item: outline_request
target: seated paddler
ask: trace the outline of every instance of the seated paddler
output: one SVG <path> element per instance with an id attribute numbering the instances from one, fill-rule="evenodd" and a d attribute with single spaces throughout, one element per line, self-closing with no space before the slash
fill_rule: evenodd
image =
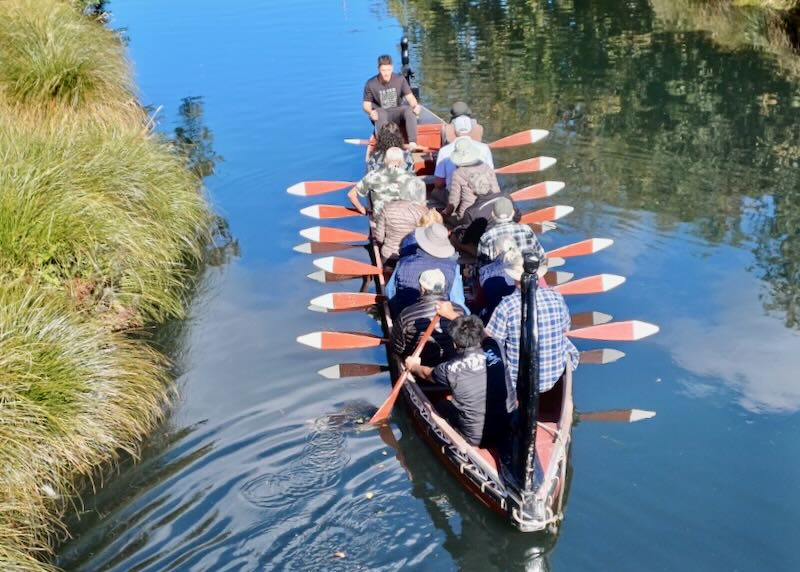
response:
<path id="1" fill-rule="evenodd" d="M 402 198 L 402 189 L 405 184 L 415 178 L 414 174 L 405 170 L 405 161 L 402 149 L 395 147 L 391 147 L 385 152 L 384 166 L 378 170 L 368 172 L 348 193 L 349 200 L 359 213 L 366 214 L 367 210 L 358 197 L 369 198 L 372 206 L 373 215 L 379 214 L 385 203 Z"/>
<path id="2" fill-rule="evenodd" d="M 571 318 L 567 307 L 561 294 L 546 286 L 539 286 L 536 291 L 535 299 L 536 307 L 537 346 L 539 381 L 539 393 L 545 393 L 552 389 L 560 379 L 568 362 L 573 370 L 578 367 L 579 357 L 578 351 L 566 335 L 570 327 Z M 520 351 L 519 350 L 522 316 L 522 296 L 520 286 L 523 270 L 523 255 L 516 250 L 508 250 L 503 257 L 505 273 L 514 281 L 515 290 L 500 301 L 486 327 L 486 333 L 496 341 L 502 349 L 510 379 L 516 389 Z M 547 258 L 541 258 L 537 274 L 540 285 L 547 270 Z"/>
<path id="3" fill-rule="evenodd" d="M 482 321 L 475 316 L 456 317 L 448 327 L 456 352 L 453 357 L 434 368 L 422 365 L 419 358 L 406 357 L 406 366 L 417 379 L 428 380 L 450 389 L 452 396 L 451 400 L 444 399 L 436 402 L 436 408 L 447 421 L 460 432 L 469 444 L 486 448 L 496 446 L 507 440 L 509 431 L 509 415 L 507 411 L 508 391 L 504 366 L 497 344 L 490 338 L 485 338 Z"/>
<path id="4" fill-rule="evenodd" d="M 434 268 L 441 270 L 445 277 L 445 289 L 448 299 L 458 304 L 463 308 L 466 307 L 464 297 L 462 276 L 455 254 L 455 249 L 449 241 L 447 229 L 443 225 L 435 223 L 429 226 L 417 228 L 413 234 L 418 246 L 413 253 L 400 258 L 386 286 L 386 291 L 392 316 L 398 316 L 402 310 L 416 302 L 420 297 L 419 284 L 420 273 Z"/>
<path id="5" fill-rule="evenodd" d="M 421 273 L 419 277 L 419 285 L 420 297 L 415 303 L 402 310 L 394 323 L 391 336 L 391 347 L 394 353 L 402 359 L 410 355 L 414 350 L 422 334 L 429 325 L 430 321 L 437 311 L 437 304 L 446 300 L 445 290 L 446 286 L 446 280 L 443 272 L 438 269 L 430 269 Z M 443 361 L 452 357 L 454 353 L 452 340 L 448 331 L 449 320 L 442 318 L 424 347 L 420 357 L 422 365 L 435 366 Z M 452 305 L 456 314 L 463 315 L 465 310 L 456 304 Z"/>
<path id="6" fill-rule="evenodd" d="M 422 110 L 406 79 L 403 75 L 394 73 L 392 58 L 388 55 L 381 55 L 378 59 L 378 74 L 367 81 L 364 88 L 362 107 L 373 123 L 377 133 L 387 123 L 394 122 L 404 126 L 407 134 L 409 147 L 413 150 L 416 146 L 417 136 L 417 117 Z"/>
<path id="7" fill-rule="evenodd" d="M 443 146 L 453 142 L 457 137 L 467 135 L 476 141 L 482 141 L 483 135 L 483 126 L 479 124 L 477 120 L 473 118 L 472 112 L 468 104 L 462 101 L 457 101 L 452 104 L 450 112 L 450 121 L 442 127 L 442 144 Z"/>
<path id="8" fill-rule="evenodd" d="M 398 199 L 385 203 L 381 211 L 376 214 L 374 218 L 375 228 L 374 237 L 381 246 L 380 252 L 384 262 L 398 258 L 401 241 L 410 233 L 414 231 L 420 220 L 429 212 L 426 206 L 426 189 L 424 181 L 416 176 L 404 182 L 401 188 L 401 195 Z"/>

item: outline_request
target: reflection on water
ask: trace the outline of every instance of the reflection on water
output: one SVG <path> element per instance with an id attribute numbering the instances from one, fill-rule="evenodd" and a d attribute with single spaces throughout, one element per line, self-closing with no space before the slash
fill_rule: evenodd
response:
<path id="1" fill-rule="evenodd" d="M 157 0 L 115 1 L 115 22 L 130 30 L 132 55 L 148 102 L 179 102 L 188 92 L 204 96 L 185 99 L 170 116 L 201 175 L 218 165 L 217 148 L 227 160 L 206 182 L 225 219 L 189 321 L 162 330 L 154 341 L 177 359 L 181 397 L 167 425 L 148 442 L 141 464 L 125 463 L 103 477 L 97 495 L 88 495 L 57 562 L 69 571 L 454 570 L 797 570 L 800 458 L 798 299 L 800 252 L 800 132 L 797 128 L 800 88 L 787 63 L 753 48 L 720 47 L 719 38 L 665 15 L 665 4 L 689 18 L 683 1 L 374 0 L 273 2 L 233 4 L 176 0 L 167 11 Z M 303 178 L 353 180 L 363 172 L 363 150 L 338 143 L 345 137 L 362 136 L 368 125 L 359 106 L 360 90 L 379 52 L 392 52 L 406 26 L 425 104 L 445 115 L 453 99 L 466 98 L 493 138 L 530 127 L 549 127 L 552 135 L 536 147 L 496 151 L 498 165 L 540 153 L 560 160 L 545 176 L 506 177 L 501 184 L 514 189 L 545 178 L 568 183 L 559 195 L 526 208 L 568 203 L 576 210 L 541 240 L 547 249 L 593 236 L 614 238 L 615 246 L 600 254 L 568 261 L 566 269 L 580 277 L 607 271 L 626 275 L 626 285 L 604 295 L 568 299 L 572 313 L 599 310 L 620 319 L 642 318 L 662 325 L 661 335 L 632 345 L 580 342 L 581 349 L 612 346 L 627 352 L 626 358 L 611 365 L 579 368 L 574 385 L 578 410 L 642 407 L 659 411 L 647 425 L 580 424 L 574 431 L 566 515 L 558 537 L 517 533 L 474 501 L 441 467 L 397 407 L 390 440 L 361 423 L 388 395 L 388 375 L 327 381 L 315 373 L 338 362 L 386 363 L 383 348 L 324 353 L 294 343 L 297 335 L 321 329 L 378 333 L 377 323 L 364 313 L 317 314 L 306 310 L 309 300 L 326 292 L 357 289 L 357 283 L 319 284 L 306 279 L 315 257 L 292 252 L 300 229 L 319 224 L 298 214 L 299 208 L 318 203 L 343 204 L 342 193 L 301 201 L 283 190 Z M 363 232 L 363 221 L 349 219 L 329 224 Z M 346 256 L 364 260 L 365 252 L 351 249 Z"/>
<path id="2" fill-rule="evenodd" d="M 691 222 L 693 232 L 710 243 L 753 244 L 754 271 L 768 283 L 763 306 L 783 318 L 787 326 L 800 329 L 800 130 L 796 127 L 800 101 L 800 82 L 781 77 L 754 52 L 721 53 L 706 34 L 672 33 L 656 17 L 648 1 L 616 2 L 531 3 L 521 0 L 479 3 L 389 0 L 392 12 L 408 26 L 417 58 L 424 98 L 435 111 L 447 110 L 455 94 L 468 93 L 471 107 L 486 124 L 490 139 L 529 126 L 552 126 L 559 161 L 569 166 L 569 184 L 585 188 L 592 201 L 659 213 L 659 226 L 666 231 L 680 222 Z"/>

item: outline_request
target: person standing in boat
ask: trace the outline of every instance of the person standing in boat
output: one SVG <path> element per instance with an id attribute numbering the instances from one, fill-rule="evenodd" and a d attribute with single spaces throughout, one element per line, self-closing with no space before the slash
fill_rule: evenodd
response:
<path id="1" fill-rule="evenodd" d="M 402 187 L 411 180 L 416 178 L 415 175 L 405 170 L 405 163 L 402 149 L 393 146 L 386 151 L 384 168 L 367 173 L 348 193 L 349 200 L 359 213 L 364 215 L 368 212 L 358 197 L 369 197 L 374 215 L 378 215 L 386 203 L 402 198 Z"/>
<path id="2" fill-rule="evenodd" d="M 437 408 L 450 424 L 459 431 L 470 445 L 487 448 L 499 445 L 509 438 L 509 415 L 507 409 L 508 388 L 504 366 L 498 346 L 494 340 L 485 337 L 483 323 L 475 316 L 456 317 L 448 327 L 457 355 L 433 368 L 421 364 L 420 358 L 408 357 L 405 361 L 406 366 L 415 377 L 449 388 L 452 393 L 452 400 L 441 400 L 436 404 Z"/>
<path id="3" fill-rule="evenodd" d="M 483 126 L 478 123 L 472 116 L 472 112 L 468 104 L 462 101 L 457 101 L 452 104 L 450 112 L 450 122 L 444 125 L 442 129 L 442 146 L 452 143 L 458 136 L 464 135 L 468 135 L 474 140 L 480 142 L 483 137 Z M 466 132 L 466 121 L 462 117 L 469 120 L 471 128 Z M 461 126 L 457 130 L 457 124 Z"/>
<path id="4" fill-rule="evenodd" d="M 380 252 L 384 262 L 399 258 L 400 242 L 416 228 L 418 222 L 428 211 L 426 204 L 426 189 L 424 181 L 417 177 L 412 177 L 405 182 L 401 188 L 401 197 L 385 204 L 382 210 L 374 217 L 375 225 L 374 237 L 381 246 Z"/>
<path id="5" fill-rule="evenodd" d="M 386 286 L 386 293 L 392 315 L 397 317 L 402 310 L 419 300 L 419 277 L 425 270 L 438 269 L 444 274 L 446 282 L 445 292 L 449 293 L 448 298 L 465 309 L 463 285 L 460 269 L 455 254 L 455 249 L 449 241 L 447 228 L 440 224 L 433 224 L 427 227 L 417 228 L 414 234 L 417 245 L 416 252 L 400 258 Z"/>
<path id="6" fill-rule="evenodd" d="M 481 267 L 491 262 L 496 258 L 498 253 L 495 247 L 498 239 L 506 235 L 512 237 L 517 244 L 519 253 L 532 252 L 542 261 L 545 257 L 545 252 L 534 233 L 528 225 L 514 222 L 515 210 L 513 201 L 506 197 L 501 197 L 493 204 L 491 220 L 485 233 L 481 236 L 477 249 L 478 266 Z"/>
<path id="7" fill-rule="evenodd" d="M 420 296 L 418 301 L 402 310 L 394 323 L 391 336 L 391 348 L 396 355 L 403 359 L 412 353 L 422 334 L 429 325 L 431 318 L 435 315 L 437 303 L 446 300 L 446 281 L 444 273 L 438 269 L 430 269 L 421 273 L 419 277 Z M 451 358 L 454 352 L 451 339 L 448 330 L 449 320 L 443 318 L 435 329 L 430 339 L 426 344 L 420 356 L 422 365 L 435 366 L 447 359 Z M 453 305 L 456 314 L 461 315 L 465 313 L 462 307 Z"/>
<path id="8" fill-rule="evenodd" d="M 417 118 L 422 110 L 406 79 L 403 75 L 394 73 L 392 58 L 388 55 L 381 55 L 378 59 L 378 74 L 367 81 L 364 88 L 362 108 L 373 123 L 377 132 L 389 122 L 393 122 L 404 125 L 408 139 L 409 148 L 413 150 L 416 146 L 417 136 Z"/>
<path id="9" fill-rule="evenodd" d="M 393 122 L 389 122 L 378 131 L 376 138 L 376 143 L 370 152 L 367 161 L 367 171 L 377 171 L 385 165 L 385 154 L 388 149 L 392 147 L 397 147 L 403 149 L 406 170 L 412 173 L 414 172 L 414 162 L 411 152 L 405 148 L 402 133 L 399 126 Z"/>
<path id="10" fill-rule="evenodd" d="M 539 382 L 539 392 L 543 393 L 552 389 L 561 378 L 568 361 L 573 371 L 577 368 L 579 361 L 579 352 L 565 334 L 570 328 L 571 317 L 561 294 L 545 286 L 539 286 L 536 291 L 535 301 L 536 307 L 537 346 Z M 519 350 L 522 316 L 522 298 L 520 283 L 523 272 L 523 256 L 516 250 L 507 251 L 503 258 L 505 272 L 514 281 L 516 288 L 512 293 L 504 297 L 493 313 L 486 327 L 486 333 L 497 341 L 504 353 L 506 366 L 512 385 L 516 388 L 519 360 Z M 540 280 L 547 272 L 547 258 L 541 257 L 537 274 Z"/>

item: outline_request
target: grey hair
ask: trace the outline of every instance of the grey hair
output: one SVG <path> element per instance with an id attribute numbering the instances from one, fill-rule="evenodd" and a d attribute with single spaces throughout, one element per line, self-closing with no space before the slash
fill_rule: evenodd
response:
<path id="1" fill-rule="evenodd" d="M 391 147 L 386 150 L 384 157 L 384 164 L 388 165 L 391 164 L 402 165 L 404 162 L 404 157 L 403 150 L 397 147 Z"/>

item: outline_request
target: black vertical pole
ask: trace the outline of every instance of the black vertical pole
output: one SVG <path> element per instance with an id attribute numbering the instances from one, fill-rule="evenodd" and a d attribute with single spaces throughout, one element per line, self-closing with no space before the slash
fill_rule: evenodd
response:
<path id="1" fill-rule="evenodd" d="M 538 390 L 539 380 L 536 332 L 536 307 L 535 300 L 538 283 L 537 273 L 540 261 L 535 255 L 525 252 L 524 271 L 521 281 L 522 309 L 520 348 L 520 357 L 517 384 L 518 409 L 519 417 L 518 432 L 513 453 L 514 459 L 514 473 L 524 492 L 534 492 L 535 480 L 535 449 L 539 394 Z"/>
<path id="2" fill-rule="evenodd" d="M 409 41 L 408 37 L 404 35 L 401 39 L 400 47 L 401 51 L 401 61 L 402 67 L 401 72 L 407 81 L 413 92 L 416 97 L 419 97 L 419 90 L 412 85 L 412 79 L 414 75 L 410 65 L 409 46 Z"/>

